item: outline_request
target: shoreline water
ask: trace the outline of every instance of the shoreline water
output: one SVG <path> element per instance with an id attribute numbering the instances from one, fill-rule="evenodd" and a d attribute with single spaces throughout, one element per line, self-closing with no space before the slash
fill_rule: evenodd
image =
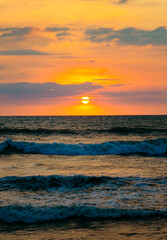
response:
<path id="1" fill-rule="evenodd" d="M 12 117 L 5 118 L 0 116 L 0 195 L 0 238 L 9 240 L 80 239 L 112 239 L 116 240 L 137 239 L 143 240 L 148 239 L 156 240 L 163 239 L 167 236 L 166 222 L 166 188 L 167 174 L 166 167 L 167 116 L 127 116 L 115 117 L 99 116 L 97 117 Z"/>

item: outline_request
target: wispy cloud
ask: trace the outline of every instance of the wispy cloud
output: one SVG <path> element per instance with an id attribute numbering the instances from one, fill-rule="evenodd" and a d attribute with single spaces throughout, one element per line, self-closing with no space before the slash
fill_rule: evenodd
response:
<path id="1" fill-rule="evenodd" d="M 121 4 L 123 4 L 128 2 L 130 0 L 120 0 L 116 3 Z"/>
<path id="2" fill-rule="evenodd" d="M 15 27 L 13 28 L 0 28 L 0 49 L 1 51 L 14 50 L 19 49 L 17 50 L 28 49 L 33 49 L 37 48 L 40 49 L 49 45 L 52 40 L 47 34 L 42 34 L 42 30 L 35 27 L 25 27 L 21 28 Z"/>
<path id="3" fill-rule="evenodd" d="M 88 29 L 85 31 L 86 39 L 92 42 L 110 42 L 114 41 L 118 44 L 123 45 L 134 45 L 139 46 L 151 44 L 154 45 L 167 45 L 167 29 L 162 26 L 160 27 L 150 31 L 149 30 L 145 30 L 134 28 L 126 28 L 118 30 L 114 30 L 113 28 L 102 28 L 104 27 L 98 28 Z"/>
<path id="4" fill-rule="evenodd" d="M 56 34 L 56 37 L 61 37 L 70 36 L 72 34 L 68 32 L 60 32 Z"/>
<path id="5" fill-rule="evenodd" d="M 46 31 L 55 32 L 61 32 L 64 31 L 62 32 L 68 31 L 71 29 L 67 27 L 48 27 L 44 30 Z"/>
<path id="6" fill-rule="evenodd" d="M 64 27 L 59 26 L 53 27 L 48 27 L 44 29 L 32 26 L 30 27 L 16 27 L 0 28 L 0 55 L 47 55 L 50 53 L 46 53 L 42 51 L 36 50 L 36 48 L 38 49 L 42 49 L 43 47 L 47 47 L 51 42 L 53 43 L 57 39 L 58 41 L 66 39 L 67 37 L 71 35 L 70 29 L 71 28 L 62 26 Z M 51 33 L 55 34 L 55 36 L 50 34 L 47 33 Z"/>
<path id="7" fill-rule="evenodd" d="M 56 33 L 55 37 L 59 39 L 60 40 L 64 39 L 66 37 L 71 35 L 70 30 L 70 28 L 68 27 L 61 27 L 57 26 L 59 27 L 55 26 L 57 27 L 47 27 L 45 30 L 45 31 L 52 32 Z"/>
<path id="8" fill-rule="evenodd" d="M 22 28 L 0 28 L 0 32 L 2 32 L 2 35 L 1 33 L 0 37 L 9 37 L 18 36 L 22 36 L 30 34 L 35 28 L 31 27 L 24 27 Z"/>

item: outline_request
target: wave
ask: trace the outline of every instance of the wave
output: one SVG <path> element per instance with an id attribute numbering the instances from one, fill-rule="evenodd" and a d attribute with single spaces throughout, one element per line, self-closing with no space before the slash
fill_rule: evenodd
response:
<path id="1" fill-rule="evenodd" d="M 24 190 L 35 190 L 33 191 L 46 189 L 47 190 L 55 188 L 64 188 L 68 189 L 75 188 L 83 189 L 96 186 L 99 185 L 106 184 L 104 185 L 109 184 L 110 186 L 115 188 L 128 185 L 146 185 L 150 187 L 158 184 L 166 186 L 167 184 L 167 178 L 165 177 L 150 178 L 132 177 L 117 177 L 99 176 L 95 176 L 75 175 L 71 176 L 51 175 L 47 176 L 39 175 L 37 176 L 27 176 L 25 177 L 11 176 L 0 178 L 0 191 L 7 190 L 15 189 Z"/>
<path id="2" fill-rule="evenodd" d="M 46 143 L 24 142 L 26 141 L 19 142 L 13 141 L 9 139 L 1 143 L 0 144 L 0 153 L 3 154 L 19 153 L 28 154 L 33 154 L 56 155 L 64 155 L 68 156 L 87 155 L 116 155 L 139 154 L 143 154 L 152 156 L 163 155 L 167 154 L 167 138 L 159 138 L 159 139 L 139 141 L 114 141 L 106 142 L 98 144 L 74 144 L 52 143 Z"/>
<path id="3" fill-rule="evenodd" d="M 28 223 L 33 223 L 46 222 L 50 221 L 63 219 L 80 217 L 85 218 L 94 218 L 92 219 L 101 218 L 112 218 L 116 219 L 123 218 L 136 218 L 161 217 L 167 217 L 167 209 L 158 210 L 138 209 L 122 209 L 114 208 L 108 209 L 95 207 L 79 206 L 65 206 L 45 207 L 47 206 L 39 207 L 35 207 L 28 205 L 26 206 L 11 205 L 0 207 L 0 222 L 13 223 L 17 222 Z"/>
<path id="4" fill-rule="evenodd" d="M 40 175 L 36 176 L 28 176 L 24 177 L 12 176 L 1 178 L 0 179 L 0 191 L 4 190 L 11 189 L 15 188 L 20 190 L 37 190 L 41 189 L 58 188 L 86 188 L 92 186 L 93 186 L 104 183 L 113 182 L 118 183 L 120 184 L 122 180 L 118 178 L 112 178 L 104 176 L 99 177 L 93 176 L 76 175 L 72 176 L 65 176 L 55 175 L 43 176 Z"/>
<path id="5" fill-rule="evenodd" d="M 0 128 L 0 134 L 25 134 L 40 135 L 47 134 L 45 135 L 56 134 L 79 134 L 79 131 L 67 129 L 51 129 L 39 128 L 35 129 L 23 128 Z"/>
<path id="6" fill-rule="evenodd" d="M 94 133 L 105 134 L 115 134 L 119 135 L 134 134 L 141 134 L 156 133 L 160 133 L 167 134 L 167 129 L 157 128 L 135 127 L 137 128 L 121 127 L 114 127 L 106 129 L 78 129 L 80 130 L 74 129 L 55 129 L 39 128 L 35 129 L 25 128 L 10 128 L 4 127 L 6 128 L 0 128 L 0 134 L 18 134 L 37 135 L 51 135 L 53 134 L 62 135 L 60 134 L 64 135 L 68 134 L 69 135 L 82 135 Z"/>

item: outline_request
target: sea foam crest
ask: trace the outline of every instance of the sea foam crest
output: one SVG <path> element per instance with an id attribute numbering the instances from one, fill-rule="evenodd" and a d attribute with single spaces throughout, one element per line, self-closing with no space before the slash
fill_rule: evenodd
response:
<path id="1" fill-rule="evenodd" d="M 51 155 L 108 155 L 131 154 L 136 154 L 159 155 L 165 155 L 167 152 L 167 138 L 159 138 L 159 139 L 139 141 L 114 141 L 106 142 L 98 144 L 75 144 L 53 143 L 43 143 L 27 142 L 21 141 L 23 142 L 16 142 L 9 139 L 1 143 L 0 144 L 0 153 L 12 153 L 12 152 L 40 154 Z"/>
<path id="2" fill-rule="evenodd" d="M 66 207 L 68 206 L 48 207 L 40 207 L 24 206 L 20 206 L 8 205 L 10 206 L 6 206 L 0 207 L 0 221 L 9 223 L 20 222 L 27 223 L 31 223 L 46 222 L 55 220 L 71 218 L 75 217 L 92 218 L 113 218 L 117 219 L 122 217 L 127 218 L 143 218 L 160 216 L 161 217 L 166 217 L 167 215 L 167 210 L 165 209 L 161 210 L 135 209 L 118 209 L 114 208 L 110 209 L 99 208 L 97 207 L 77 206 L 72 206 Z"/>

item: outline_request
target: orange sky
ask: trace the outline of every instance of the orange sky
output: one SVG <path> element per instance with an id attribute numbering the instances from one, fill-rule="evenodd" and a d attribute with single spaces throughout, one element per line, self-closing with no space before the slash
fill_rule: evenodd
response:
<path id="1" fill-rule="evenodd" d="M 166 64 L 167 42 L 167 19 L 166 15 L 167 5 L 166 0 L 72 0 L 38 0 L 34 1 L 18 0 L 0 0 L 0 108 L 0 115 L 91 115 L 158 114 L 167 114 L 167 68 Z M 90 104 L 83 105 L 80 99 L 84 96 L 90 96 Z"/>

